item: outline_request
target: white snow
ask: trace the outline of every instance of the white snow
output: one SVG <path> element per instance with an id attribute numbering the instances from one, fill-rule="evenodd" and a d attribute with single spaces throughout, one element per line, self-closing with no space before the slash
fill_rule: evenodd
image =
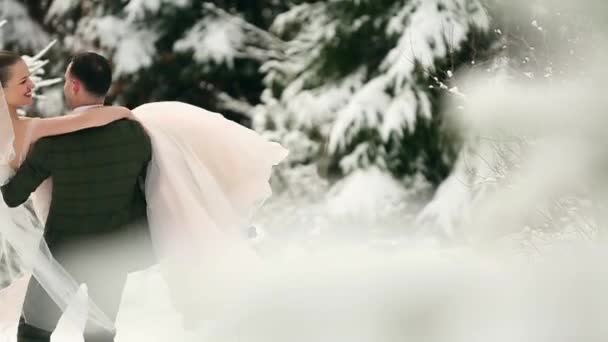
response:
<path id="1" fill-rule="evenodd" d="M 203 11 L 204 15 L 181 38 L 174 43 L 173 48 L 176 52 L 192 51 L 194 55 L 194 60 L 200 63 L 210 63 L 225 64 L 232 69 L 235 58 L 242 58 L 256 60 L 262 62 L 276 55 L 273 46 L 278 43 L 276 38 L 263 29 L 249 23 L 239 15 L 231 13 L 211 3 L 205 3 Z"/>
<path id="2" fill-rule="evenodd" d="M 386 83 L 386 76 L 381 76 L 368 82 L 358 91 L 354 95 L 345 107 L 338 111 L 336 120 L 333 125 L 332 132 L 329 141 L 329 150 L 334 151 L 339 148 L 343 147 L 344 143 L 350 141 L 354 134 L 359 132 L 363 128 L 372 128 L 378 126 L 382 123 L 382 117 L 385 110 L 390 104 L 392 99 L 384 90 Z"/>
<path id="3" fill-rule="evenodd" d="M 365 70 L 363 67 L 359 72 L 355 72 L 348 77 L 335 83 L 328 83 L 318 88 L 307 90 L 302 90 L 300 82 L 296 81 L 290 84 L 288 88 L 284 90 L 283 97 L 286 108 L 292 115 L 298 127 L 307 128 L 316 128 L 321 122 L 320 129 L 331 127 L 323 123 L 330 123 L 334 120 L 336 112 L 352 99 L 354 89 L 360 88 L 364 84 Z M 328 136 L 329 131 L 322 131 L 323 136 Z"/>
<path id="4" fill-rule="evenodd" d="M 190 50 L 194 51 L 194 59 L 200 62 L 208 62 L 225 63 L 232 67 L 234 59 L 244 42 L 244 36 L 239 22 L 232 18 L 227 18 L 221 17 L 216 19 L 211 20 L 207 18 L 199 22 L 188 31 L 185 36 L 174 44 L 174 51 L 186 51 Z"/>
<path id="5" fill-rule="evenodd" d="M 386 110 L 384 120 L 380 128 L 381 136 L 384 141 L 388 141 L 390 133 L 395 133 L 399 136 L 402 136 L 402 132 L 407 129 L 411 133 L 413 133 L 417 115 L 417 100 L 411 88 L 404 88 L 391 102 Z"/>
<path id="6" fill-rule="evenodd" d="M 77 40 L 73 40 L 71 48 L 75 50 L 92 49 L 89 45 L 92 42 L 98 40 L 102 48 L 113 53 L 114 57 L 114 72 L 115 76 L 133 73 L 152 64 L 156 51 L 154 44 L 158 38 L 156 33 L 150 29 L 140 28 L 133 23 L 125 19 L 112 15 L 107 15 L 100 17 L 85 18 L 79 22 L 77 29 L 77 33 L 81 38 Z"/>
<path id="7" fill-rule="evenodd" d="M 53 0 L 46 14 L 45 20 L 50 20 L 56 17 L 61 17 L 69 11 L 77 6 L 81 2 L 77 0 Z"/>
<path id="8" fill-rule="evenodd" d="M 204 341 L 233 341 L 246 336 L 248 341 L 333 341 L 354 340 L 363 342 L 417 340 L 432 342 L 447 341 L 496 341 L 551 342 L 562 337 L 589 337 L 600 342 L 608 337 L 602 314 L 607 300 L 605 291 L 608 281 L 606 273 L 600 271 L 606 255 L 605 247 L 574 243 L 565 244 L 554 241 L 552 248 L 542 247 L 543 257 L 529 250 L 522 254 L 514 250 L 499 251 L 494 246 L 494 252 L 474 251 L 463 248 L 437 248 L 412 244 L 397 251 L 383 251 L 359 245 L 328 245 L 322 248 L 292 249 L 268 260 L 268 268 L 236 305 L 213 321 L 201 321 L 197 331 L 185 332 L 178 317 L 167 304 L 162 282 L 154 269 L 130 275 L 119 315 L 117 342 Z"/>
<path id="9" fill-rule="evenodd" d="M 157 36 L 155 32 L 147 30 L 138 30 L 125 35 L 116 48 L 114 55 L 114 75 L 130 74 L 134 73 L 151 65 L 156 52 L 154 44 L 157 38 Z"/>
<path id="10" fill-rule="evenodd" d="M 364 220 L 368 222 L 374 222 L 378 219 L 391 203 L 398 203 L 404 200 L 407 196 L 405 189 L 398 181 L 391 176 L 375 167 L 367 169 L 358 169 L 352 173 L 333 188 L 328 195 L 327 206 L 328 211 L 331 216 L 343 218 L 352 218 L 356 220 Z"/>
<path id="11" fill-rule="evenodd" d="M 179 7 L 185 7 L 191 4 L 191 0 L 126 0 L 129 2 L 123 10 L 127 14 L 127 18 L 129 21 L 140 20 L 145 18 L 147 14 L 156 14 L 160 10 L 162 6 L 166 6 L 168 4 Z"/>
<path id="12" fill-rule="evenodd" d="M 49 34 L 37 23 L 30 17 L 25 6 L 21 2 L 13 0 L 3 0 L 0 6 L 0 18 L 8 22 L 0 30 L 0 46 L 4 46 L 8 42 L 16 43 L 23 48 L 31 49 L 36 51 L 42 49 L 52 40 Z"/>

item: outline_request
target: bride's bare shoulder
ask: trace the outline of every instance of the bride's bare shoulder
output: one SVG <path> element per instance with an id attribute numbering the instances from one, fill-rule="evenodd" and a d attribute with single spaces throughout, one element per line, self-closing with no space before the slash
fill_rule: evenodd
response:
<path id="1" fill-rule="evenodd" d="M 41 118 L 35 117 L 20 117 L 18 121 L 20 124 L 22 132 L 22 134 L 28 135 L 33 127 L 34 127 Z"/>
<path id="2" fill-rule="evenodd" d="M 33 123 L 41 119 L 42 118 L 36 117 L 18 117 L 20 118 L 16 121 L 24 125 L 28 125 Z"/>

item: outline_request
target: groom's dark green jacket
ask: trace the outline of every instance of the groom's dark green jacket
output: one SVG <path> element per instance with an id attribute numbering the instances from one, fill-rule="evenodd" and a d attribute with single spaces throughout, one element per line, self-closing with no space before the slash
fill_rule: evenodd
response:
<path id="1" fill-rule="evenodd" d="M 151 158 L 151 142 L 143 128 L 138 122 L 130 120 L 120 120 L 101 127 L 93 128 L 59 136 L 43 138 L 36 143 L 32 147 L 25 161 L 12 179 L 1 188 L 5 202 L 12 207 L 22 204 L 45 179 L 51 177 L 53 184 L 52 199 L 45 229 L 45 238 L 52 250 L 55 243 L 66 242 L 73 238 L 92 236 L 99 234 L 110 233 L 129 225 L 144 222 L 146 217 L 146 205 L 143 190 L 143 183 L 147 166 Z"/>

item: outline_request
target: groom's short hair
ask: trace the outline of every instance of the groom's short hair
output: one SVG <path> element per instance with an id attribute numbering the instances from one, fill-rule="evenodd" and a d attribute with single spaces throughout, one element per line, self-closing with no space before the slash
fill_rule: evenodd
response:
<path id="1" fill-rule="evenodd" d="M 94 95 L 101 97 L 105 97 L 112 83 L 112 73 L 110 63 L 105 57 L 93 52 L 82 52 L 73 56 L 71 60 L 70 75 L 81 82 L 87 91 Z"/>

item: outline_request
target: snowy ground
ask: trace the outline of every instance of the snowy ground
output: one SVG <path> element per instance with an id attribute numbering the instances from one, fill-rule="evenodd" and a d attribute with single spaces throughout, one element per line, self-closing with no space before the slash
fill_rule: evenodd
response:
<path id="1" fill-rule="evenodd" d="M 608 284 L 608 272 L 602 271 L 606 253 L 599 244 L 585 243 L 576 235 L 540 236 L 523 232 L 491 243 L 476 246 L 444 247 L 427 239 L 394 238 L 390 244 L 360 243 L 355 240 L 336 242 L 333 237 L 326 239 L 319 237 L 297 245 L 292 238 L 282 249 L 275 249 L 280 240 L 268 236 L 257 243 L 269 258 L 269 267 L 257 283 L 214 322 L 202 322 L 197 332 L 185 332 L 177 314 L 172 308 L 158 270 L 154 268 L 130 275 L 117 322 L 117 342 L 192 341 L 370 341 L 401 341 L 414 338 L 418 341 L 599 341 L 608 338 L 602 313 L 608 300 L 604 290 Z M 75 342 L 79 339 L 61 339 L 62 342 Z M 4 336 L 0 341 L 14 341 Z"/>
<path id="2" fill-rule="evenodd" d="M 310 170 L 299 170 L 297 179 L 289 192 L 279 192 L 261 211 L 255 221 L 260 233 L 254 240 L 256 247 L 268 262 L 267 267 L 245 292 L 236 297 L 213 321 L 201 321 L 196 331 L 185 331 L 178 315 L 172 307 L 158 269 L 154 268 L 132 274 L 128 281 L 117 322 L 117 342 L 194 341 L 245 341 L 249 342 L 292 341 L 301 342 L 336 341 L 377 342 L 412 340 L 430 342 L 463 341 L 608 341 L 608 332 L 602 319 L 608 299 L 604 290 L 608 285 L 608 272 L 603 271 L 606 253 L 601 242 L 592 242 L 578 230 L 563 230 L 558 233 L 526 229 L 491 240 L 474 243 L 447 243 L 432 232 L 424 234 L 415 225 L 415 215 L 429 195 L 423 183 L 406 191 L 398 191 L 391 180 L 374 171 L 357 174 L 330 192 L 310 174 Z M 80 342 L 79 338 L 60 338 L 61 342 Z M 5 334 L 0 341 L 14 342 Z"/>

